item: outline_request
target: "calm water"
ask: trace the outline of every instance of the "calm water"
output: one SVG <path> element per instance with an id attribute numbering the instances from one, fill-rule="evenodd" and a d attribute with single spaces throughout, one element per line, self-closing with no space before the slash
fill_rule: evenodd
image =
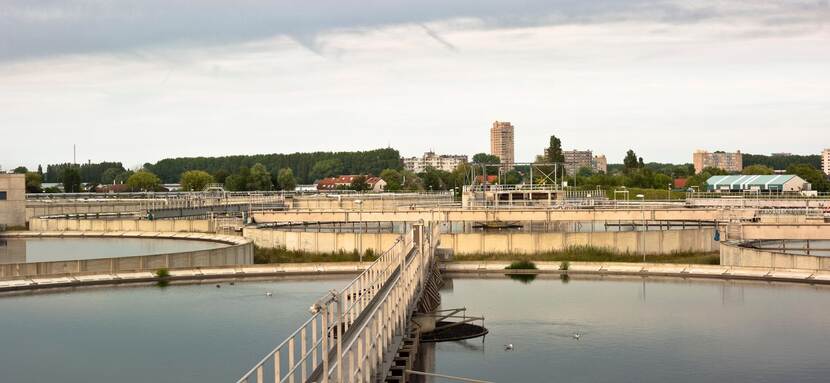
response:
<path id="1" fill-rule="evenodd" d="M 504 277 L 481 279 L 466 277 L 449 280 L 442 294 L 445 307 L 467 306 L 471 315 L 482 314 L 491 333 L 484 340 L 437 344 L 425 361 L 434 371 L 503 382 L 826 382 L 830 373 L 830 287 L 747 282 L 573 278 L 565 284 L 557 277 L 539 277 L 527 284 Z M 0 382 L 231 382 L 308 317 L 307 307 L 327 290 L 343 286 L 349 277 L 318 279 L 288 279 L 226 283 L 218 290 L 213 283 L 190 285 L 90 288 L 0 296 Z M 502 345 L 513 342 L 515 351 L 505 352 Z M 572 339 L 572 332 L 583 333 L 581 340 Z M 265 291 L 274 291 L 274 297 L 265 297 Z"/>
<path id="2" fill-rule="evenodd" d="M 830 375 L 830 287 L 745 282 L 621 279 L 571 279 L 566 283 L 555 277 L 540 277 L 529 283 L 504 278 L 492 279 L 455 278 L 442 293 L 443 307 L 467 306 L 470 315 L 483 314 L 490 333 L 483 344 L 480 339 L 463 342 L 438 344 L 435 349 L 435 372 L 504 382 L 828 382 Z M 516 350 L 507 353 L 502 345 L 513 343 Z M 578 341 L 572 337 L 574 331 L 584 334 Z"/>
<path id="3" fill-rule="evenodd" d="M 23 239 L 4 238 L 0 240 L 0 264 L 92 259 L 145 255 L 204 250 L 227 246 L 221 243 L 206 241 L 175 239 L 134 238 L 27 238 Z"/>
<path id="4" fill-rule="evenodd" d="M 284 279 L 276 281 L 236 281 L 234 287 L 225 282 L 217 289 L 216 282 L 194 285 L 173 285 L 163 288 L 153 286 L 139 287 L 84 288 L 55 292 L 40 292 L 21 295 L 0 295 L 0 382 L 51 382 L 74 383 L 103 382 L 135 383 L 154 382 L 230 382 L 235 380 L 308 318 L 307 308 L 329 289 L 343 286 L 349 277 L 319 279 Z M 272 291 L 274 296 L 266 297 L 265 291 Z"/>

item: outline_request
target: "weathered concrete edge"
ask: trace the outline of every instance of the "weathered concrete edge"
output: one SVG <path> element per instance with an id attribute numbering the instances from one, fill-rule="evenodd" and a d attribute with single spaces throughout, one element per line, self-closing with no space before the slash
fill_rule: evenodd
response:
<path id="1" fill-rule="evenodd" d="M 738 280 L 753 280 L 773 282 L 787 282 L 817 284 L 830 284 L 830 271 L 803 269 L 769 268 L 690 264 L 629 263 L 615 262 L 569 262 L 568 270 L 560 270 L 561 262 L 534 261 L 537 270 L 508 270 L 504 268 L 510 265 L 510 261 L 463 261 L 445 263 L 441 264 L 441 270 L 448 273 L 485 274 L 522 274 L 533 273 L 556 274 L 570 274 L 634 276 L 649 276 Z"/>
<path id="2" fill-rule="evenodd" d="M 182 232 L 166 232 L 158 231 L 154 232 L 140 231 L 10 231 L 0 233 L 0 238 L 59 238 L 70 237 L 74 238 L 89 237 L 128 238 L 151 238 L 178 239 L 199 240 L 226 243 L 232 245 L 246 244 L 254 241 L 240 236 L 232 236 L 216 234 L 192 232 L 194 233 Z"/>
<path id="3" fill-rule="evenodd" d="M 779 269 L 736 267 L 711 265 L 599 262 L 570 262 L 568 274 L 635 276 L 656 276 L 665 277 L 771 281 L 816 284 L 830 284 L 830 272 L 799 269 Z M 334 262 L 330 263 L 299 263 L 175 269 L 170 270 L 169 281 L 186 280 L 201 280 L 254 277 L 353 274 L 361 272 L 370 263 L 348 262 Z M 23 278 L 0 280 L 0 292 L 76 286 L 152 282 L 159 280 L 151 271 L 110 274 L 79 274 L 56 276 L 45 278 Z M 510 262 L 492 261 L 467 261 L 463 262 L 445 262 L 441 264 L 442 271 L 450 273 L 485 274 L 534 273 L 559 274 L 567 272 L 559 269 L 560 262 L 535 262 L 538 270 L 504 270 Z"/>

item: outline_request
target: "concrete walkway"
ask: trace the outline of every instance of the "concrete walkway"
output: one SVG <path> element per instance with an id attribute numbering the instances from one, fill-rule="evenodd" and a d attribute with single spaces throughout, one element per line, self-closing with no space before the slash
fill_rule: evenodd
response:
<path id="1" fill-rule="evenodd" d="M 602 275 L 651 276 L 690 278 L 707 278 L 775 281 L 817 284 L 830 284 L 830 271 L 795 269 L 777 269 L 738 267 L 710 265 L 638 263 L 594 262 L 571 262 L 567 273 L 573 275 L 585 274 Z M 193 280 L 296 275 L 353 274 L 360 272 L 371 263 L 343 262 L 334 263 L 300 263 L 178 269 L 170 269 L 170 280 Z M 72 274 L 46 277 L 5 279 L 0 281 L 0 292 L 7 291 L 108 284 L 151 282 L 158 280 L 153 272 L 128 272 L 112 274 Z M 560 262 L 534 262 L 539 270 L 504 270 L 511 263 L 506 261 L 466 261 L 464 262 L 446 262 L 441 264 L 442 271 L 450 273 L 491 274 L 520 273 L 564 273 L 560 268 Z"/>

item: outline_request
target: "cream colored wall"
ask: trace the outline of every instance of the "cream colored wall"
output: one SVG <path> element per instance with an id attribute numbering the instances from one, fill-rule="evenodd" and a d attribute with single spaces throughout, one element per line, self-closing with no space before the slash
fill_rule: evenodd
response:
<path id="1" fill-rule="evenodd" d="M 720 248 L 720 264 L 731 266 L 800 269 L 823 270 L 830 270 L 830 257 L 795 255 L 786 254 L 765 250 L 741 247 L 734 243 L 724 242 Z"/>
<path id="2" fill-rule="evenodd" d="M 581 245 L 606 248 L 621 252 L 654 254 L 664 254 L 682 251 L 709 252 L 718 250 L 718 243 L 712 240 L 714 230 L 710 228 L 644 232 L 546 233 L 472 233 L 442 234 L 439 248 L 450 251 L 455 254 L 508 253 L 532 254 L 540 252 L 562 250 L 568 247 Z M 297 232 L 268 229 L 244 228 L 243 236 L 253 240 L 257 246 L 268 248 L 284 248 L 288 250 L 325 253 L 339 251 L 351 252 L 355 250 L 362 252 L 370 249 L 376 252 L 390 248 L 400 235 L 389 233 L 343 233 Z"/>
<path id="3" fill-rule="evenodd" d="M 25 200 L 25 175 L 21 174 L 0 174 L 0 191 L 6 192 L 6 199 L 0 201 L 0 225 L 11 226 L 24 226 L 26 221 L 25 210 L 26 203 Z"/>
<path id="4" fill-rule="evenodd" d="M 146 220 L 124 219 L 105 220 L 83 219 L 56 219 L 34 218 L 29 221 L 29 230 L 36 231 L 96 231 L 101 232 L 124 231 L 163 232 L 184 232 L 213 233 L 215 228 L 212 221 L 208 220 L 156 220 L 152 221 Z"/>

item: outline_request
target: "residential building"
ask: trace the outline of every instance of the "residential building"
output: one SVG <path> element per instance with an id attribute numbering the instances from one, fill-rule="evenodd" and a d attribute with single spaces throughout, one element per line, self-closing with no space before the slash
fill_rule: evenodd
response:
<path id="1" fill-rule="evenodd" d="M 596 155 L 593 157 L 592 166 L 592 170 L 595 172 L 607 173 L 607 160 L 605 155 L 599 154 L 601 155 Z"/>
<path id="2" fill-rule="evenodd" d="M 503 122 L 495 121 L 490 131 L 491 143 L 491 154 L 499 157 L 502 164 L 512 164 L 508 166 L 511 167 L 515 160 L 514 153 L 514 126 L 509 122 Z"/>
<path id="3" fill-rule="evenodd" d="M 811 184 L 798 176 L 794 175 L 728 175 L 724 176 L 711 176 L 706 182 L 708 191 L 727 192 L 745 191 L 768 192 L 798 192 L 811 190 Z"/>
<path id="4" fill-rule="evenodd" d="M 702 150 L 698 150 L 693 153 L 693 162 L 696 174 L 701 173 L 705 167 L 714 167 L 719 168 L 728 172 L 740 172 L 743 170 L 742 159 L 742 155 L 740 151 L 732 152 L 725 152 L 721 151 L 709 152 Z"/>
<path id="5" fill-rule="evenodd" d="M 26 223 L 25 174 L 0 174 L 0 229 L 11 226 L 24 226 Z"/>
<path id="6" fill-rule="evenodd" d="M 325 178 L 316 182 L 316 189 L 319 191 L 327 191 L 347 189 L 351 186 L 354 180 L 361 176 L 357 175 L 340 175 L 342 176 Z M 369 191 L 376 192 L 384 192 L 387 183 L 379 177 L 369 176 L 363 176 L 366 177 L 366 182 L 369 186 Z"/>
<path id="7" fill-rule="evenodd" d="M 822 168 L 823 172 L 827 175 L 830 175 L 830 148 L 826 149 L 824 149 L 821 156 L 822 162 Z"/>
<path id="8" fill-rule="evenodd" d="M 590 150 L 581 151 L 577 150 L 567 150 L 563 151 L 564 161 L 566 172 L 570 175 L 576 174 L 581 168 L 585 167 L 593 169 L 593 156 Z"/>
<path id="9" fill-rule="evenodd" d="M 467 162 L 469 158 L 465 155 L 436 155 L 434 152 L 430 151 L 425 153 L 422 157 L 417 157 L 403 158 L 404 169 L 417 173 L 422 173 L 429 167 L 439 170 L 450 172 L 456 169 L 459 165 Z"/>

